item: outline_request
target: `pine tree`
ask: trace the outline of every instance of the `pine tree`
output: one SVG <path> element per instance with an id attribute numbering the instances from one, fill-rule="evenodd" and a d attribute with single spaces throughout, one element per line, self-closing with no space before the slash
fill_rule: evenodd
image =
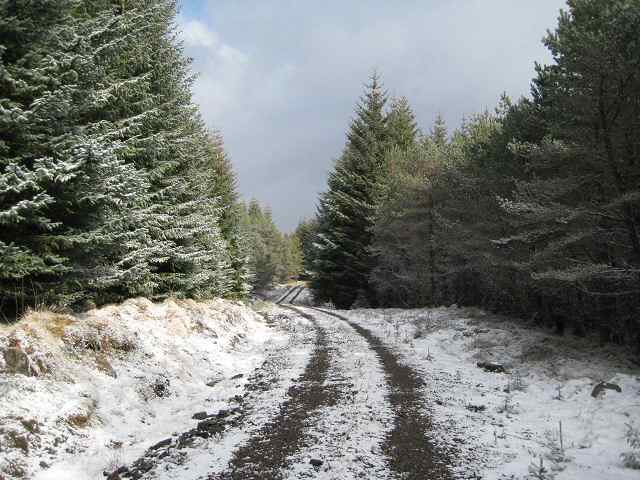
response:
<path id="1" fill-rule="evenodd" d="M 405 96 L 398 98 L 393 98 L 390 103 L 390 109 L 387 118 L 388 141 L 390 146 L 394 146 L 402 150 L 407 150 L 415 145 L 419 132 L 414 114 Z"/>
<path id="2" fill-rule="evenodd" d="M 599 327 L 606 334 L 637 341 L 640 329 L 635 313 L 640 303 L 639 283 L 640 255 L 640 170 L 636 155 L 640 148 L 640 79 L 637 74 L 640 57 L 636 33 L 640 25 L 640 4 L 634 0 L 603 2 L 588 0 L 568 1 L 569 9 L 561 13 L 556 31 L 548 33 L 545 43 L 554 57 L 554 64 L 546 67 L 537 66 L 538 76 L 534 82 L 534 99 L 547 124 L 547 139 L 538 143 L 522 142 L 513 145 L 513 149 L 530 171 L 530 175 L 519 182 L 514 200 L 504 200 L 504 207 L 514 218 L 516 229 L 503 242 L 529 251 L 521 259 L 558 317 L 571 318 L 576 330 Z M 584 312 L 584 320 L 575 312 Z"/>
<path id="3" fill-rule="evenodd" d="M 347 134 L 347 143 L 343 152 L 328 180 L 328 191 L 321 196 L 319 208 L 319 225 L 315 251 L 313 287 L 318 298 L 331 301 L 340 308 L 349 308 L 359 295 L 364 295 L 370 302 L 374 301 L 374 295 L 368 284 L 368 276 L 372 266 L 369 248 L 371 241 L 371 230 L 375 213 L 381 173 L 385 171 L 384 159 L 389 137 L 384 109 L 387 100 L 377 75 L 374 75 L 356 109 L 356 115 Z"/>
<path id="4" fill-rule="evenodd" d="M 208 135 L 191 100 L 189 65 L 176 37 L 175 23 L 175 1 L 133 0 L 122 4 L 104 0 L 86 4 L 75 2 L 0 2 L 0 82 L 3 94 L 0 100 L 0 243 L 0 305 L 6 313 L 40 301 L 74 305 L 87 298 L 108 301 L 139 294 L 161 297 L 171 294 L 194 296 L 224 295 L 230 291 L 247 292 L 239 225 L 234 219 L 235 186 L 219 140 Z"/>
<path id="5" fill-rule="evenodd" d="M 426 136 L 423 141 L 409 149 L 394 148 L 388 154 L 388 163 L 394 166 L 387 181 L 386 194 L 379 207 L 374 228 L 374 240 L 371 250 L 376 254 L 376 265 L 371 274 L 371 282 L 375 287 L 379 301 L 384 305 L 405 306 L 417 306 L 432 305 L 444 299 L 440 292 L 446 280 L 451 247 L 455 240 L 454 221 L 446 217 L 447 211 L 445 207 L 449 204 L 455 187 L 450 181 L 452 174 L 449 168 L 453 162 L 454 150 L 444 136 L 444 143 Z M 439 126 L 444 128 L 444 124 L 440 121 Z"/>
<path id="6" fill-rule="evenodd" d="M 106 138 L 92 127 L 91 116 L 100 102 L 97 83 L 104 78 L 95 52 L 82 36 L 92 20 L 77 10 L 75 2 L 47 2 L 38 5 L 4 2 L 0 31 L 0 41 L 3 46 L 2 80 L 3 84 L 1 139 L 2 145 L 2 161 L 0 168 L 0 221 L 3 225 L 0 247 L 3 251 L 0 279 L 2 303 L 13 297 L 18 310 L 29 304 L 40 302 L 74 303 L 90 293 L 116 281 L 115 265 L 126 253 L 125 245 L 143 234 L 138 230 L 129 230 L 123 225 L 147 187 L 146 178 L 119 156 L 124 146 L 120 141 Z"/>

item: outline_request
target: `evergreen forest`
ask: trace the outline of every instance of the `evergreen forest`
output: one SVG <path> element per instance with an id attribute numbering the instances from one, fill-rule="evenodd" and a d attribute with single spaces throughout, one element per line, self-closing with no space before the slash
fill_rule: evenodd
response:
<path id="1" fill-rule="evenodd" d="M 493 111 L 484 111 L 465 119 L 460 127 L 450 133 L 440 115 L 426 131 L 419 128 L 406 98 L 389 98 L 378 74 L 373 75 L 356 107 L 343 152 L 335 162 L 314 221 L 300 226 L 314 238 L 303 246 L 307 270 L 314 272 L 312 283 L 316 298 L 342 308 L 361 306 L 421 307 L 454 304 L 480 306 L 488 310 L 533 319 L 562 333 L 565 329 L 577 334 L 596 332 L 605 340 L 640 346 L 640 95 L 640 3 L 634 0 L 570 0 L 559 18 L 557 27 L 543 38 L 554 60 L 550 65 L 536 64 L 529 97 L 514 100 L 503 94 Z"/>
<path id="2" fill-rule="evenodd" d="M 177 6 L 175 0 L 59 0 L 25 1 L 1 0 L 0 11 L 0 318 L 9 320 L 29 308 L 54 305 L 76 310 L 141 295 L 157 300 L 171 296 L 181 298 L 244 297 L 252 290 L 296 274 L 300 260 L 296 242 L 276 229 L 268 211 L 254 202 L 246 206 L 239 201 L 235 175 L 220 134 L 207 128 L 192 98 L 193 75 L 176 27 Z"/>

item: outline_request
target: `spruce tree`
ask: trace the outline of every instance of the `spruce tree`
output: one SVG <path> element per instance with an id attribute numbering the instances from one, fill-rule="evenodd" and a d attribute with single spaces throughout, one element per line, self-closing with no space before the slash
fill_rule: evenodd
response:
<path id="1" fill-rule="evenodd" d="M 429 139 L 437 145 L 442 146 L 446 145 L 448 138 L 448 133 L 446 125 L 444 119 L 440 113 L 438 113 L 435 120 L 434 124 L 430 131 L 429 135 Z"/>
<path id="2" fill-rule="evenodd" d="M 4 312 L 17 311 L 36 302 L 79 304 L 81 300 L 114 301 L 132 295 L 166 296 L 170 294 L 195 297 L 247 292 L 246 253 L 243 249 L 232 174 L 218 138 L 208 134 L 191 99 L 189 64 L 178 41 L 175 23 L 176 7 L 173 1 L 132 0 L 124 3 L 105 0 L 92 2 L 0 2 L 0 54 L 1 58 L 0 139 L 0 303 Z"/>
<path id="3" fill-rule="evenodd" d="M 419 133 L 415 116 L 406 97 L 401 97 L 397 98 L 393 98 L 390 103 L 390 109 L 387 117 L 388 141 L 390 146 L 394 146 L 402 150 L 407 150 L 414 146 Z"/>
<path id="4" fill-rule="evenodd" d="M 277 281 L 283 281 L 287 279 L 288 273 L 287 245 L 283 236 L 278 230 L 272 218 L 270 209 L 261 207 L 258 201 L 253 198 L 246 209 L 243 219 L 243 227 L 249 251 L 249 262 L 253 287 L 257 289 L 263 289 Z"/>
<path id="5" fill-rule="evenodd" d="M 124 146 L 120 140 L 108 138 L 95 125 L 93 115 L 103 102 L 99 83 L 106 79 L 99 57 L 85 35 L 94 25 L 90 16 L 74 2 L 46 2 L 39 4 L 4 2 L 0 31 L 0 39 L 4 52 L 2 59 L 3 83 L 1 140 L 3 148 L 0 169 L 0 209 L 3 227 L 0 247 L 3 251 L 0 279 L 2 302 L 13 296 L 18 309 L 39 302 L 74 303 L 117 281 L 117 264 L 128 252 L 127 244 L 142 236 L 139 229 L 128 229 L 125 224 L 147 187 L 147 179 L 121 157 Z"/>
<path id="6" fill-rule="evenodd" d="M 303 262 L 303 271 L 300 275 L 306 279 L 313 275 L 314 262 L 315 256 L 315 251 L 314 242 L 315 244 L 318 228 L 318 221 L 315 217 L 308 220 L 302 220 L 296 228 L 295 235 L 298 239 L 300 243 Z"/>
<path id="7" fill-rule="evenodd" d="M 178 40 L 175 22 L 176 6 L 174 1 L 131 0 L 114 10 L 112 6 L 95 14 L 99 25 L 110 25 L 93 35 L 105 69 L 109 72 L 109 80 L 103 91 L 104 107 L 95 114 L 101 120 L 98 124 L 107 136 L 117 135 L 125 145 L 126 160 L 147 176 L 150 187 L 144 202 L 146 207 L 139 210 L 135 223 L 147 233 L 146 245 L 140 245 L 135 256 L 129 257 L 145 275 L 132 283 L 129 289 L 132 293 L 161 297 L 169 295 L 196 296 L 226 293 L 230 288 L 231 262 L 220 219 L 224 211 L 214 187 L 219 152 L 213 147 L 191 98 L 192 77 L 189 71 L 190 61 L 186 57 Z"/>
<path id="8" fill-rule="evenodd" d="M 373 224 L 379 192 L 380 177 L 385 170 L 384 160 L 389 138 L 386 115 L 384 110 L 387 99 L 377 76 L 375 74 L 356 108 L 356 115 L 347 134 L 347 143 L 342 155 L 328 179 L 328 191 L 321 195 L 319 207 L 319 224 L 314 262 L 314 274 L 313 287 L 318 298 L 331 301 L 340 308 L 349 308 L 360 294 L 372 303 L 376 301 L 368 282 L 368 277 L 372 267 L 372 260 L 369 250 L 371 242 L 371 228 Z"/>

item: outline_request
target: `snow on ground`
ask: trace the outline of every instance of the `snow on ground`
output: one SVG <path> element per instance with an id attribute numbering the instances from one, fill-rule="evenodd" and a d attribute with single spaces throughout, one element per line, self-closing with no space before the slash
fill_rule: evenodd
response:
<path id="1" fill-rule="evenodd" d="M 290 281 L 292 282 L 276 285 L 267 290 L 256 292 L 256 297 L 266 301 L 286 304 L 290 304 L 310 306 L 315 305 L 310 288 L 305 288 L 307 286 L 307 282 L 301 281 Z"/>
<path id="2" fill-rule="evenodd" d="M 294 305 L 311 306 L 315 305 L 315 301 L 313 297 L 312 292 L 309 288 L 305 288 L 297 294 L 293 303 Z M 303 282 L 302 285 L 306 285 Z"/>
<path id="3" fill-rule="evenodd" d="M 117 306 L 109 306 L 76 316 L 46 312 L 33 312 L 15 325 L 0 327 L 0 478 L 65 479 L 100 479 L 104 470 L 110 471 L 135 459 L 150 446 L 178 431 L 193 427 L 197 421 L 191 419 L 194 412 L 226 407 L 229 398 L 241 392 L 245 379 L 231 379 L 237 374 L 250 372 L 262 363 L 269 350 L 288 341 L 284 332 L 277 333 L 266 325 L 262 317 L 240 303 L 220 300 L 197 303 L 192 301 L 170 300 L 157 304 L 141 299 L 134 299 Z"/>
<path id="4" fill-rule="evenodd" d="M 639 479 L 640 472 L 623 466 L 621 453 L 633 451 L 624 438 L 628 423 L 640 428 L 640 372 L 616 346 L 603 347 L 588 339 L 555 336 L 543 330 L 476 310 L 452 308 L 406 310 L 355 310 L 341 313 L 372 331 L 397 352 L 406 363 L 422 373 L 426 380 L 424 394 L 431 407 L 438 441 L 459 451 L 457 473 L 461 478 L 514 479 L 538 478 L 564 480 Z M 595 399 L 591 395 L 594 386 L 601 381 L 616 383 L 623 391 L 606 390 Z M 507 373 L 491 373 L 477 367 L 477 362 L 498 362 L 507 368 Z M 540 466 L 540 458 L 548 476 L 532 477 L 531 465 Z M 562 422 L 562 449 L 560 443 L 560 422 Z"/>
<path id="5" fill-rule="evenodd" d="M 278 316 L 280 321 L 279 327 L 287 331 L 286 341 L 280 341 L 276 351 L 270 352 L 268 361 L 262 368 L 271 383 L 268 390 L 252 393 L 244 399 L 251 407 L 241 426 L 226 430 L 222 436 L 206 440 L 202 439 L 189 450 L 171 451 L 162 464 L 158 465 L 152 475 L 159 480 L 193 480 L 214 477 L 226 470 L 235 450 L 244 444 L 270 420 L 277 415 L 283 398 L 287 397 L 287 391 L 304 370 L 309 360 L 314 340 L 314 329 L 310 321 L 301 317 L 291 317 L 291 311 L 284 311 L 273 305 L 264 304 L 260 310 L 269 317 Z"/>
<path id="6" fill-rule="evenodd" d="M 320 327 L 325 329 L 331 351 L 331 362 L 328 383 L 337 388 L 338 398 L 336 404 L 321 410 L 308 419 L 307 446 L 290 460 L 291 467 L 284 478 L 349 479 L 363 478 L 372 479 L 384 479 L 393 478 L 381 449 L 386 433 L 392 429 L 394 414 L 386 399 L 388 390 L 381 363 L 364 338 L 347 324 L 309 309 L 308 313 L 314 315 Z M 310 464 L 311 459 L 323 461 L 316 471 Z"/>

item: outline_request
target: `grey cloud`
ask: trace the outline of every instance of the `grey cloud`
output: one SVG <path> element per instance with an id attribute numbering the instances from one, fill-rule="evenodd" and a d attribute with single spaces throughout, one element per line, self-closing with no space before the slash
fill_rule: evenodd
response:
<path id="1" fill-rule="evenodd" d="M 317 194 L 325 188 L 326 175 L 343 146 L 345 132 L 363 84 L 374 69 L 379 71 L 390 94 L 408 96 L 423 129 L 428 129 L 437 113 L 441 112 L 452 129 L 458 126 L 463 116 L 494 106 L 503 90 L 515 98 L 528 92 L 534 61 L 550 61 L 540 41 L 547 28 L 553 28 L 563 0 L 516 1 L 512 0 L 398 1 L 366 0 L 311 2 L 290 1 L 218 0 L 209 2 L 206 15 L 198 19 L 210 30 L 210 37 L 201 31 L 192 32 L 187 51 L 195 59 L 194 68 L 201 73 L 195 93 L 208 124 L 222 132 L 239 177 L 242 195 L 269 203 L 281 228 L 293 229 L 300 218 L 314 214 Z M 190 18 L 180 20 L 187 31 Z M 205 39 L 200 45 L 193 38 Z"/>

